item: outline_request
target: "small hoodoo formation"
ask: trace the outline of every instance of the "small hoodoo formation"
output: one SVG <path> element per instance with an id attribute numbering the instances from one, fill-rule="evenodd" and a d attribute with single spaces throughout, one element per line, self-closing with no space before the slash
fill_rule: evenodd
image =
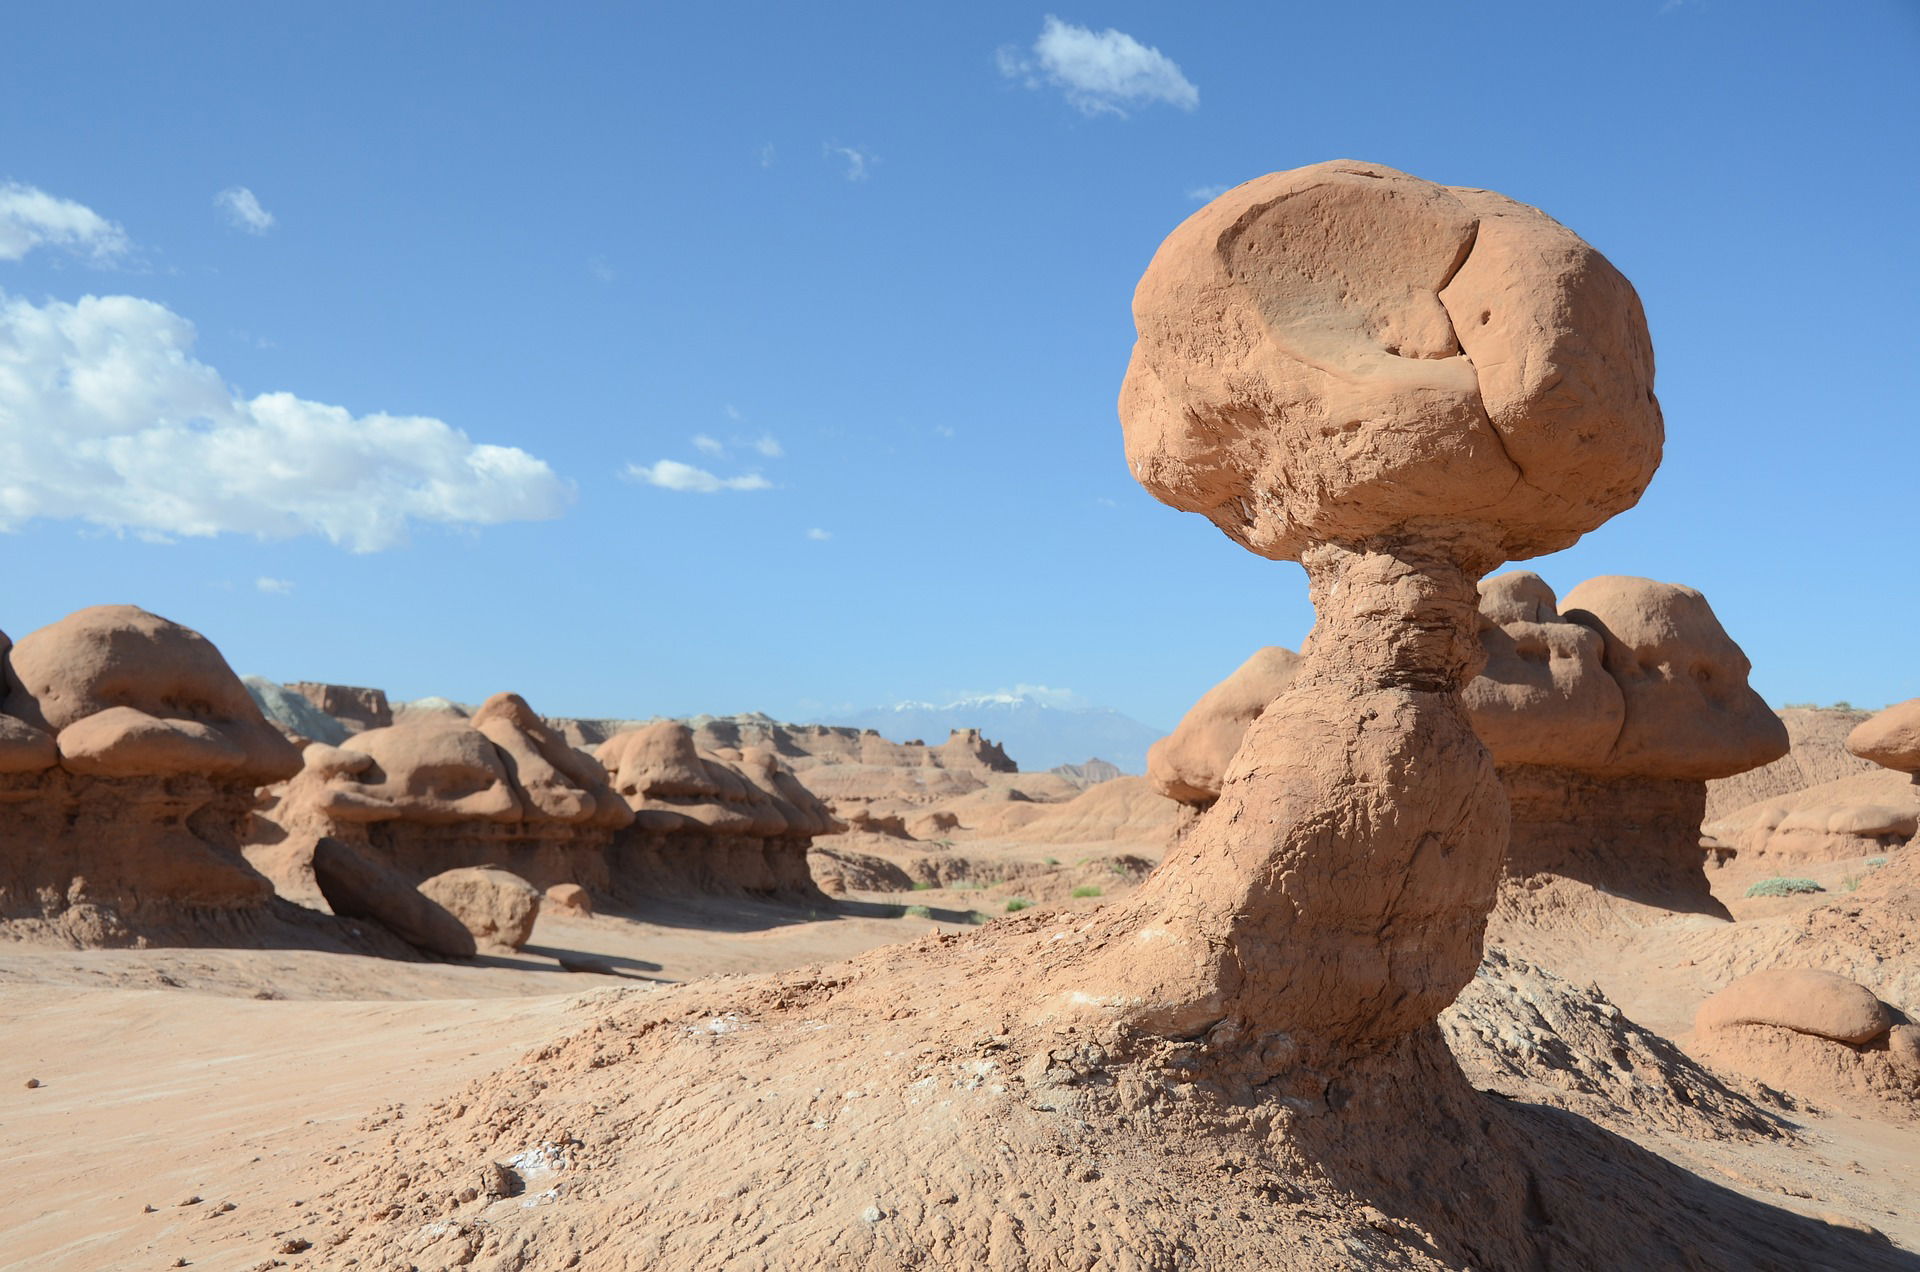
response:
<path id="1" fill-rule="evenodd" d="M 1891 706 L 1857 726 L 1847 738 L 1846 748 L 1855 755 L 1896 772 L 1907 774 L 1916 785 L 1920 785 L 1920 697 Z"/>
<path id="2" fill-rule="evenodd" d="M 573 882 L 592 888 L 609 887 L 608 849 L 615 831 L 631 822 L 633 813 L 613 791 L 598 763 L 567 745 L 515 694 L 494 695 L 470 720 L 447 713 L 420 713 L 400 723 L 357 733 L 341 746 L 312 743 L 305 749 L 301 771 L 278 789 L 250 855 L 295 899 L 308 899 L 314 845 L 329 838 L 385 866 L 414 884 L 452 868 L 498 866 L 540 887 Z"/>
<path id="3" fill-rule="evenodd" d="M 1715 1065 L 1818 1100 L 1883 1102 L 1910 1116 L 1920 1118 L 1920 1028 L 1865 987 L 1832 972 L 1803 968 L 1773 968 L 1741 977 L 1702 1003 L 1696 1016 L 1692 1051 Z"/>
<path id="4" fill-rule="evenodd" d="M 794 899 L 821 899 L 806 858 L 812 838 L 842 829 L 824 805 L 769 748 L 751 746 L 729 758 L 696 747 L 694 730 L 677 721 L 664 721 L 615 735 L 597 749 L 615 790 L 631 807 L 631 824 L 619 832 L 613 851 L 613 890 L 635 892 L 737 893 Z"/>
<path id="5" fill-rule="evenodd" d="M 162 938 L 268 904 L 273 889 L 241 854 L 259 785 L 285 779 L 299 768 L 299 752 L 264 717 L 214 645 L 196 632 L 131 605 L 83 609 L 8 646 L 0 635 L 0 804 L 0 919 L 42 922 L 79 944 L 120 943 L 149 936 Z"/>

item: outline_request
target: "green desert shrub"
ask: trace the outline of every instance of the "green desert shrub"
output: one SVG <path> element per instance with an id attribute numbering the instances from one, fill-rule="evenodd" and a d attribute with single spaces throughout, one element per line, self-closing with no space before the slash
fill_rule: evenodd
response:
<path id="1" fill-rule="evenodd" d="M 904 917 L 931 919 L 933 914 L 930 908 L 924 905 L 911 905 L 904 908 Z"/>
<path id="2" fill-rule="evenodd" d="M 1006 902 L 1005 909 L 1007 913 L 1015 913 L 1032 907 L 1033 903 L 1029 900 L 1021 898 L 1013 898 Z"/>
<path id="3" fill-rule="evenodd" d="M 1749 897 L 1770 897 L 1822 892 L 1824 888 L 1813 880 L 1802 878 L 1775 877 L 1758 881 L 1749 887 L 1745 895 Z"/>
<path id="4" fill-rule="evenodd" d="M 1102 888 L 1094 885 L 1085 885 L 1074 888 L 1071 894 L 1073 898 L 1091 898 L 1103 896 Z"/>
<path id="5" fill-rule="evenodd" d="M 916 881 L 912 883 L 912 889 L 918 891 L 935 890 L 939 886 L 935 881 Z"/>

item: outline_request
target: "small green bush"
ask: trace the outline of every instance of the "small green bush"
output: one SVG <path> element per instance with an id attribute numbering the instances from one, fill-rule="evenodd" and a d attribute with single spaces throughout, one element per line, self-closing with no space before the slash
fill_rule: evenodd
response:
<path id="1" fill-rule="evenodd" d="M 936 882 L 928 881 L 914 881 L 912 884 L 912 889 L 918 891 L 935 890 L 939 886 Z"/>
<path id="2" fill-rule="evenodd" d="M 1103 891 L 1100 887 L 1093 885 L 1085 885 L 1074 888 L 1071 894 L 1073 898 L 1091 898 L 1103 896 Z"/>
<path id="3" fill-rule="evenodd" d="M 1043 858 L 1043 864 L 1050 866 L 1057 866 L 1060 864 L 1059 859 L 1050 856 Z"/>
<path id="4" fill-rule="evenodd" d="M 904 917 L 929 919 L 933 917 L 930 908 L 924 905 L 911 905 L 904 908 Z"/>
<path id="5" fill-rule="evenodd" d="M 952 891 L 969 891 L 982 890 L 984 885 L 974 881 L 963 880 L 958 881 L 951 885 Z"/>
<path id="6" fill-rule="evenodd" d="M 1827 890 L 1813 880 L 1802 878 L 1775 877 L 1758 881 L 1749 887 L 1745 895 L 1749 897 L 1768 897 L 1821 892 Z"/>
<path id="7" fill-rule="evenodd" d="M 1008 899 L 1005 907 L 1006 913 L 1015 913 L 1032 907 L 1033 903 L 1029 900 L 1021 898 Z"/>

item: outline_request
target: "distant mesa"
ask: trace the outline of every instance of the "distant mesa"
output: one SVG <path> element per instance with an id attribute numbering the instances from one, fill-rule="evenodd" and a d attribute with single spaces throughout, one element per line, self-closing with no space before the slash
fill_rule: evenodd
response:
<path id="1" fill-rule="evenodd" d="M 314 682 L 294 682 L 285 687 L 304 697 L 316 708 L 344 724 L 352 732 L 388 727 L 394 722 L 393 710 L 384 691 L 379 689 Z"/>
<path id="2" fill-rule="evenodd" d="M 915 702 L 851 712 L 831 718 L 829 724 L 874 730 L 890 738 L 939 738 L 961 729 L 975 728 L 1000 741 L 1008 755 L 1027 772 L 1080 763 L 1090 756 L 1103 757 L 1125 773 L 1144 773 L 1147 749 L 1161 732 L 1110 708 L 1063 706 L 1022 692 L 973 696 L 942 704 Z"/>

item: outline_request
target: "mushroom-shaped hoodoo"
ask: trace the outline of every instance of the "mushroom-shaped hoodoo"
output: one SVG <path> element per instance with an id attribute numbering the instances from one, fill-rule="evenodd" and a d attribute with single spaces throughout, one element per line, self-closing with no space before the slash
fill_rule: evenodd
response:
<path id="1" fill-rule="evenodd" d="M 248 831 L 256 785 L 284 779 L 301 765 L 299 752 L 264 717 L 217 649 L 199 633 L 133 606 L 99 606 L 77 612 L 8 646 L 0 636 L 0 802 L 9 806 L 0 826 L 0 916 L 49 921 L 82 943 L 149 937 L 164 939 L 208 916 L 258 908 L 272 895 L 267 882 L 241 857 L 240 840 Z"/>
<path id="2" fill-rule="evenodd" d="M 1458 693 L 1481 666 L 1476 581 L 1497 562 L 1563 548 L 1637 500 L 1658 462 L 1663 434 L 1643 313 L 1630 285 L 1593 249 L 1546 215 L 1494 193 L 1446 188 L 1383 167 L 1342 161 L 1272 175 L 1238 186 L 1191 217 L 1160 247 L 1134 295 L 1138 340 L 1119 403 L 1135 477 L 1165 503 L 1204 515 L 1249 550 L 1305 565 L 1318 619 L 1291 687 L 1250 725 L 1214 808 L 1139 892 L 1096 918 L 1098 933 L 1054 1000 L 1061 1010 L 1103 1013 L 1155 1031 L 1190 1033 L 1227 1023 L 1347 1046 L 1424 1029 L 1472 976 L 1506 842 L 1506 810 L 1489 757 L 1470 727 Z"/>

